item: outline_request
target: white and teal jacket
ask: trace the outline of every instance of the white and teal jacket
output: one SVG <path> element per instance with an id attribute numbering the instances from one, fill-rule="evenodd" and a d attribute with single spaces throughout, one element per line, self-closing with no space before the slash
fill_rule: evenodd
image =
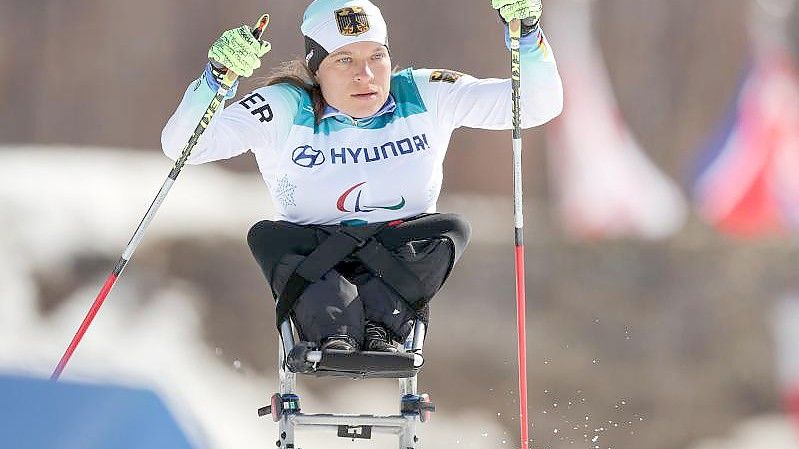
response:
<path id="1" fill-rule="evenodd" d="M 459 127 L 499 130 L 512 128 L 510 80 L 477 78 L 448 70 L 406 69 L 392 76 L 389 101 L 376 115 L 365 119 L 354 119 L 331 108 L 327 109 L 320 123 L 316 125 L 310 97 L 305 91 L 286 84 L 281 84 L 259 88 L 216 114 L 191 154 L 188 164 L 197 164 L 234 157 L 249 150 L 253 152 L 276 209 L 276 219 L 301 224 L 338 224 L 342 222 L 383 222 L 435 211 L 442 184 L 443 163 L 452 132 Z M 527 128 L 542 125 L 558 115 L 562 107 L 562 87 L 553 54 L 542 33 L 538 31 L 522 39 L 522 69 L 521 92 L 522 127 Z M 190 85 L 177 109 L 162 131 L 163 153 L 176 160 L 216 92 L 201 77 Z"/>

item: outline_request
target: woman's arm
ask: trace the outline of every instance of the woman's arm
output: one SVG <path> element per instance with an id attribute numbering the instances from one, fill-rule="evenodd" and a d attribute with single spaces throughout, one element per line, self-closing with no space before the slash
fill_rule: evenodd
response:
<path id="1" fill-rule="evenodd" d="M 228 69 L 240 76 L 248 77 L 261 65 L 260 58 L 270 51 L 271 44 L 257 40 L 249 27 L 245 25 L 224 32 L 212 45 L 208 53 L 209 61 L 201 77 L 190 85 L 177 109 L 162 130 L 162 147 L 165 154 L 174 160 L 178 158 L 215 95 L 222 77 Z M 216 113 L 193 150 L 188 163 L 195 164 L 233 157 L 257 146 L 267 146 L 274 140 L 275 126 L 270 124 L 274 119 L 274 109 L 286 107 L 290 110 L 291 100 L 281 97 L 280 92 L 263 92 L 259 90 L 245 97 L 237 103 Z M 232 98 L 235 94 L 238 80 L 228 92 L 226 99 Z M 274 94 L 275 99 L 269 99 L 270 94 Z"/>
<path id="2" fill-rule="evenodd" d="M 440 116 L 451 123 L 454 129 L 461 126 L 485 129 L 500 130 L 512 128 L 511 87 L 511 79 L 478 79 L 468 75 L 463 75 L 454 83 L 446 94 L 442 96 L 438 107 Z M 529 128 L 541 125 L 558 116 L 562 110 L 563 100 L 563 88 L 552 50 L 540 29 L 523 38 L 521 44 L 521 79 L 520 96 L 523 128 Z"/>
<path id="3" fill-rule="evenodd" d="M 461 126 L 497 130 L 512 128 L 511 97 L 511 79 L 479 79 L 461 73 L 444 70 L 420 70 L 415 72 L 415 78 L 420 90 L 428 105 L 435 109 L 439 120 L 453 129 Z M 541 11 L 539 2 L 532 0 L 494 0 L 495 3 L 507 4 L 501 8 L 512 8 L 522 4 L 533 3 L 532 7 L 515 10 L 511 9 L 509 13 L 519 13 L 529 25 L 528 34 L 521 39 L 521 91 L 522 128 L 529 128 L 542 125 L 560 114 L 563 102 L 563 89 L 552 49 L 538 23 Z M 506 24 L 505 28 L 506 46 L 510 46 Z M 511 62 L 508 58 L 508 71 Z"/>
<path id="4" fill-rule="evenodd" d="M 197 164 L 230 158 L 254 148 L 273 148 L 281 135 L 285 134 L 290 128 L 299 103 L 299 94 L 296 90 L 284 84 L 260 88 L 245 96 L 235 103 L 221 110 L 214 116 L 192 152 L 188 164 Z M 187 142 L 216 92 L 206 81 L 206 73 L 201 78 L 192 83 L 186 91 L 180 104 L 163 129 L 161 139 L 163 152 L 174 160 L 178 158 Z"/>

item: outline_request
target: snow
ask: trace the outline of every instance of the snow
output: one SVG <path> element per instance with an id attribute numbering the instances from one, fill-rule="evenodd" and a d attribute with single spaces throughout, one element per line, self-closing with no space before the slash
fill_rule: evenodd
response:
<path id="1" fill-rule="evenodd" d="M 160 154 L 119 149 L 21 146 L 0 147 L 0 261 L 0 372 L 48 378 L 104 279 L 89 279 L 45 318 L 37 311 L 37 290 L 32 273 L 55 267 L 78 254 L 96 252 L 117 258 L 173 164 Z M 256 415 L 256 409 L 266 404 L 278 385 L 275 378 L 255 375 L 223 356 L 224 350 L 202 344 L 200 322 L 201 312 L 190 298 L 195 294 L 190 284 L 174 279 L 161 286 L 146 306 L 135 300 L 141 292 L 135 282 L 120 282 L 111 294 L 63 375 L 63 379 L 152 387 L 162 395 L 199 447 L 214 449 L 273 447 L 278 425 Z M 212 165 L 185 168 L 142 243 L 174 236 L 225 236 L 240 239 L 252 223 L 272 213 L 263 182 L 256 174 L 232 174 Z M 418 430 L 424 447 L 469 448 L 518 447 L 517 436 L 508 434 L 493 411 L 480 409 L 477 396 L 474 409 L 440 412 Z M 302 378 L 299 386 L 305 411 L 316 412 L 394 414 L 398 404 L 396 382 L 347 382 L 323 398 L 304 392 Z M 729 436 L 697 443 L 685 449 L 794 449 L 796 435 L 785 418 L 773 416 L 747 422 Z M 512 216 L 512 204 L 492 198 L 464 197 L 446 197 L 446 210 L 463 211 L 473 223 L 475 241 L 505 240 L 509 223 L 496 223 L 491 216 Z M 373 440 L 354 442 L 325 433 L 300 431 L 297 436 L 299 447 L 396 447 L 396 436 L 376 435 Z M 601 444 L 602 437 L 592 434 L 591 442 Z"/>
<path id="2" fill-rule="evenodd" d="M 728 436 L 721 438 L 709 439 L 693 446 L 688 449 L 793 449 L 797 447 L 796 442 L 799 435 L 793 425 L 784 415 L 758 417 L 743 423 Z"/>
<path id="3" fill-rule="evenodd" d="M 90 279 L 44 318 L 38 311 L 34 270 L 53 268 L 79 253 L 98 252 L 117 259 L 173 164 L 160 154 L 119 149 L 20 146 L 0 148 L 0 222 L 5 232 L 0 234 L 0 372 L 48 378 L 104 280 Z M 174 279 L 156 291 L 154 300 L 140 305 L 136 283 L 118 282 L 62 375 L 63 380 L 123 384 L 150 387 L 162 395 L 199 448 L 271 448 L 277 436 L 277 424 L 256 415 L 257 408 L 266 404 L 278 386 L 275 378 L 254 375 L 221 360 L 222 350 L 201 343 L 200 312 L 191 300 L 192 286 Z M 176 236 L 218 235 L 242 238 L 251 224 L 271 213 L 263 181 L 254 174 L 232 174 L 210 164 L 184 169 L 143 241 Z M 476 410 L 464 410 L 434 416 L 432 423 L 420 426 L 418 434 L 427 447 L 452 447 L 481 448 L 495 447 L 503 437 L 503 427 Z M 303 392 L 301 379 L 300 390 L 305 411 L 396 414 L 399 400 L 396 382 L 346 382 L 325 400 Z M 395 447 L 396 437 L 382 434 L 366 442 L 352 442 L 327 433 L 299 431 L 297 441 L 301 447 Z M 371 398 L 357 405 L 351 398 Z"/>

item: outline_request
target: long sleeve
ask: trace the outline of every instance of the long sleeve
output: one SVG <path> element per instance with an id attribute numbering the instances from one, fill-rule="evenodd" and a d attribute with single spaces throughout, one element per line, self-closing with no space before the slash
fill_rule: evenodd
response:
<path id="1" fill-rule="evenodd" d="M 445 70 L 416 70 L 415 77 L 426 103 L 434 108 L 440 122 L 448 125 L 453 129 L 463 126 L 468 127 L 495 130 L 510 129 L 512 125 L 511 98 L 511 79 L 478 79 L 469 75 Z M 553 53 L 543 33 L 540 29 L 523 38 L 521 44 L 521 92 L 522 128 L 529 128 L 542 125 L 560 114 L 563 103 L 563 88 Z"/>
<path id="2" fill-rule="evenodd" d="M 245 96 L 237 102 L 217 112 L 202 135 L 188 160 L 188 164 L 197 164 L 230 158 L 256 148 L 266 151 L 273 151 L 275 144 L 290 128 L 299 103 L 299 91 L 286 85 L 279 85 L 260 88 Z M 161 138 L 163 152 L 174 160 L 178 158 L 215 94 L 202 77 L 189 86 L 176 110 L 164 127 Z"/>

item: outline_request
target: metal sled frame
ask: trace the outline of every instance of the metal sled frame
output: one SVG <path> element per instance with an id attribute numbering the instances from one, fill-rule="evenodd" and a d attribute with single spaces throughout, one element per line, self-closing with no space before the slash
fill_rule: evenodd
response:
<path id="1" fill-rule="evenodd" d="M 355 360 L 359 357 L 376 359 L 413 361 L 411 370 L 398 371 L 395 364 L 387 364 L 385 370 L 373 362 L 368 370 L 337 372 L 329 369 L 322 372 L 316 372 L 317 366 L 323 367 L 325 358 L 344 360 L 345 356 L 314 350 L 305 353 L 306 361 L 313 363 L 314 371 L 306 375 L 358 378 L 397 378 L 399 382 L 400 402 L 400 414 L 389 416 L 360 415 L 308 414 L 302 412 L 296 386 L 296 374 L 290 370 L 287 363 L 287 356 L 295 348 L 294 327 L 290 319 L 283 322 L 280 328 L 279 363 L 279 393 L 272 396 L 271 405 L 259 409 L 259 416 L 271 415 L 274 421 L 279 422 L 279 437 L 276 443 L 278 448 L 295 449 L 295 430 L 304 427 L 336 431 L 338 437 L 357 439 L 370 439 L 373 432 L 399 435 L 399 449 L 417 449 L 421 447 L 416 432 L 417 424 L 428 420 L 435 408 L 426 394 L 420 396 L 417 392 L 417 374 L 423 362 L 422 351 L 426 328 L 425 324 L 419 320 L 415 322 L 413 328 L 399 353 L 391 355 L 384 353 L 356 353 Z"/>

